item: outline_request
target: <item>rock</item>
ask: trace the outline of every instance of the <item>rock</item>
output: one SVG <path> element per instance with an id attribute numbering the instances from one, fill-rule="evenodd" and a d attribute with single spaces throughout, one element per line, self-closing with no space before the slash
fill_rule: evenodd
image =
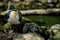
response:
<path id="1" fill-rule="evenodd" d="M 51 39 L 56 40 L 60 40 L 60 31 L 59 31 L 55 33 L 56 34 L 52 36 Z"/>
<path id="2" fill-rule="evenodd" d="M 44 40 L 44 38 L 40 36 L 35 33 L 28 33 L 24 34 L 20 34 L 17 36 L 18 37 L 12 40 Z"/>
<path id="3" fill-rule="evenodd" d="M 59 31 L 54 37 L 55 40 L 60 40 L 60 35 L 59 37 L 60 33 Z"/>
<path id="4" fill-rule="evenodd" d="M 60 40 L 60 24 L 56 24 L 52 26 L 50 30 L 50 35 L 51 39 L 56 40 Z"/>
<path id="5" fill-rule="evenodd" d="M 13 33 L 13 30 L 10 30 L 8 33 L 9 35 Z"/>
<path id="6" fill-rule="evenodd" d="M 53 25 L 50 29 L 50 31 L 57 32 L 59 29 L 60 31 L 60 24 L 57 24 Z"/>
<path id="7" fill-rule="evenodd" d="M 47 32 L 47 28 L 41 28 L 46 26 L 42 26 L 42 27 L 38 25 L 35 23 L 27 23 L 24 25 L 23 32 L 27 33 L 31 32 L 32 33 L 36 33 L 40 35 L 46 40 L 48 40 L 50 36 L 50 34 L 48 30 Z"/>
<path id="8" fill-rule="evenodd" d="M 15 35 L 11 30 L 7 33 L 0 32 L 0 40 L 12 40 L 14 35 Z"/>
<path id="9" fill-rule="evenodd" d="M 29 34 L 24 34 L 23 36 L 25 40 L 43 40 L 42 37 L 41 37 L 36 34 L 28 33 Z"/>
<path id="10" fill-rule="evenodd" d="M 28 32 L 26 31 L 31 32 L 35 32 L 40 30 L 41 32 L 40 26 L 35 23 L 26 23 L 23 28 L 23 32 Z"/>

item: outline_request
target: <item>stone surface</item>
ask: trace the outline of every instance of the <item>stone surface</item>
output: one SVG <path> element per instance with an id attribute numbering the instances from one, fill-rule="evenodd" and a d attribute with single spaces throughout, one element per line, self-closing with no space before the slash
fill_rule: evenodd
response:
<path id="1" fill-rule="evenodd" d="M 40 36 L 35 33 L 29 33 L 25 34 L 20 34 L 17 36 L 18 37 L 12 40 L 44 40 L 44 38 Z"/>
<path id="2" fill-rule="evenodd" d="M 60 24 L 57 24 L 53 25 L 50 29 L 50 31 L 57 32 L 59 29 L 60 31 Z"/>

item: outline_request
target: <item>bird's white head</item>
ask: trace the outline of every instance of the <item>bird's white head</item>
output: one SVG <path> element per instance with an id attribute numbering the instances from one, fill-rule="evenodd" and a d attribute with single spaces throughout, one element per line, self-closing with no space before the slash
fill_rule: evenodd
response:
<path id="1" fill-rule="evenodd" d="M 18 13 L 18 11 L 11 11 L 11 15 L 12 14 L 15 19 Z"/>

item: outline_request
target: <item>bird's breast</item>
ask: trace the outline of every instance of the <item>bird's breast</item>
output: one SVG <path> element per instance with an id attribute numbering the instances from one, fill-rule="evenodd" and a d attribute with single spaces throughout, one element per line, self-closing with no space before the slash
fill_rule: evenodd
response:
<path id="1" fill-rule="evenodd" d="M 18 14 L 15 18 L 13 15 L 10 15 L 8 21 L 9 22 L 12 24 L 20 24 L 19 17 L 19 16 Z"/>

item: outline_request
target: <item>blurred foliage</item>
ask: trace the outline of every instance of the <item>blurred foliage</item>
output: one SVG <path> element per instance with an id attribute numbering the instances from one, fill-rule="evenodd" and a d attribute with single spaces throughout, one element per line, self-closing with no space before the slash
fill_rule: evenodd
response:
<path id="1" fill-rule="evenodd" d="M 52 8 L 60 8 L 60 2 L 56 0 L 53 0 L 56 2 L 49 4 L 48 5 L 47 0 L 38 0 L 40 1 L 36 0 L 38 1 L 26 2 L 22 1 L 21 3 L 20 1 L 16 7 L 21 10 L 25 10 L 34 9 L 41 9 Z M 5 4 L 2 2 L 0 2 L 0 11 L 3 11 L 7 9 L 7 7 L 8 3 L 6 4 Z M 10 9 L 13 9 L 15 4 L 15 3 L 12 2 L 11 5 Z M 3 6 L 6 5 L 5 7 Z M 55 7 L 55 6 L 56 6 L 57 7 Z"/>
<path id="2" fill-rule="evenodd" d="M 3 25 L 0 25 L 0 30 L 4 31 L 2 32 L 7 32 L 7 31 L 11 26 L 11 24 L 9 23 L 7 23 Z"/>

